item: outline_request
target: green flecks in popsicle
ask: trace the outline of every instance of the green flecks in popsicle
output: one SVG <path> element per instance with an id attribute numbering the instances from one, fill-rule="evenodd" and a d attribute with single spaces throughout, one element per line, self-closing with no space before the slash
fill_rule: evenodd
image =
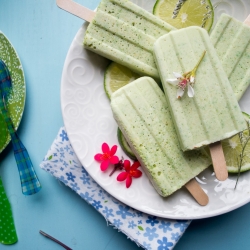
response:
<path id="1" fill-rule="evenodd" d="M 16 243 L 18 240 L 15 228 L 14 221 L 12 215 L 11 207 L 5 192 L 2 182 L 1 177 L 0 179 L 0 243 L 8 245 Z"/>

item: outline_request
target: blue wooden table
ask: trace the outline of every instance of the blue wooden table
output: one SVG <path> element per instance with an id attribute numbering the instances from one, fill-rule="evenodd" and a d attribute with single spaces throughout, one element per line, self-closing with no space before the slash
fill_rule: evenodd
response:
<path id="1" fill-rule="evenodd" d="M 45 231 L 74 249 L 123 250 L 127 249 L 134 250 L 139 248 L 123 234 L 109 226 L 101 215 L 71 190 L 38 167 L 57 134 L 58 130 L 63 124 L 60 103 L 60 85 L 61 75 L 66 54 L 73 39 L 84 21 L 59 9 L 56 5 L 54 0 L 0 0 L 0 29 L 12 43 L 20 57 L 25 73 L 27 88 L 27 96 L 25 109 L 22 121 L 18 131 L 19 136 L 27 148 L 43 187 L 42 191 L 36 195 L 28 197 L 22 196 L 19 178 L 13 153 L 10 144 L 0 155 L 0 171 L 6 191 L 11 203 L 16 227 L 19 240 L 17 244 L 9 246 L 0 245 L 0 249 L 21 250 L 63 249 L 59 245 L 40 235 L 39 230 Z M 250 203 L 243 207 L 227 214 L 212 218 L 194 221 L 175 247 L 176 250 L 203 249 L 250 249 Z M 78 2 L 92 9 L 96 8 L 99 0 L 79 0 Z"/>

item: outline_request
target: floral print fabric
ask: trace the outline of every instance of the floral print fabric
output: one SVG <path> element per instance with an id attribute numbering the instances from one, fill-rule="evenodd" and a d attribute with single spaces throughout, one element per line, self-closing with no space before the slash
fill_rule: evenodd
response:
<path id="1" fill-rule="evenodd" d="M 66 128 L 62 127 L 43 161 L 41 162 L 40 167 L 58 179 L 72 189 L 104 216 L 108 223 L 110 225 L 122 232 L 130 239 L 143 248 L 149 250 L 167 250 L 173 249 L 176 244 L 190 223 L 190 221 L 178 221 L 161 218 L 149 215 L 136 210 L 120 202 L 103 190 L 89 175 L 79 161 L 72 148 L 65 129 Z"/>

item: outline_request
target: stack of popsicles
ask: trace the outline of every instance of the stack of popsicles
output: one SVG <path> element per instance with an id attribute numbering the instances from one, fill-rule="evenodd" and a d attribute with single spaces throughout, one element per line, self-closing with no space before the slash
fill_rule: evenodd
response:
<path id="1" fill-rule="evenodd" d="M 236 98 L 240 98 L 249 84 L 250 71 L 248 69 L 250 54 L 249 42 L 250 38 L 250 28 L 245 25 L 226 15 L 222 15 L 210 37 L 206 31 L 198 27 L 190 27 L 177 30 L 146 11 L 126 0 L 102 0 L 97 10 L 96 14 L 72 1 L 66 0 L 57 0 L 58 6 L 91 22 L 86 32 L 84 42 L 84 47 L 128 67 L 135 72 L 152 77 L 157 80 L 160 78 L 164 88 L 165 97 L 155 81 L 148 77 L 143 77 L 116 91 L 111 98 L 111 106 L 115 119 L 131 147 L 158 193 L 163 196 L 167 196 L 185 185 L 190 190 L 190 180 L 210 165 L 210 158 L 206 157 L 199 148 L 209 145 L 216 176 L 220 180 L 225 180 L 227 176 L 226 164 L 220 143 L 222 139 L 228 138 L 244 130 L 246 125 Z M 200 204 L 205 205 L 208 200 L 202 202 L 191 192 Z M 177 87 L 169 83 L 177 83 Z M 204 199 L 205 193 L 200 192 Z"/>

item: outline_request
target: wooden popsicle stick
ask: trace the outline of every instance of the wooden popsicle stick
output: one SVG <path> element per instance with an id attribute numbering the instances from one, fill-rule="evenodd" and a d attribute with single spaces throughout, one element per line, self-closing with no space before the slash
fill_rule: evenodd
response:
<path id="1" fill-rule="evenodd" d="M 223 149 L 221 143 L 222 142 L 216 142 L 211 144 L 210 143 L 209 147 L 212 160 L 215 174 L 217 179 L 221 181 L 223 181 L 227 179 L 228 177 L 228 173 L 225 159 Z"/>
<path id="2" fill-rule="evenodd" d="M 95 15 L 95 12 L 75 2 L 71 0 L 56 0 L 57 5 L 62 9 L 88 22 L 91 22 Z"/>
<path id="3" fill-rule="evenodd" d="M 200 186 L 197 181 L 194 178 L 190 180 L 185 186 L 190 193 L 197 202 L 202 206 L 208 205 L 209 199 L 207 195 Z"/>
<path id="4" fill-rule="evenodd" d="M 250 25 L 250 15 L 247 15 L 249 16 L 245 19 L 244 24 L 248 25 L 249 27 Z"/>

